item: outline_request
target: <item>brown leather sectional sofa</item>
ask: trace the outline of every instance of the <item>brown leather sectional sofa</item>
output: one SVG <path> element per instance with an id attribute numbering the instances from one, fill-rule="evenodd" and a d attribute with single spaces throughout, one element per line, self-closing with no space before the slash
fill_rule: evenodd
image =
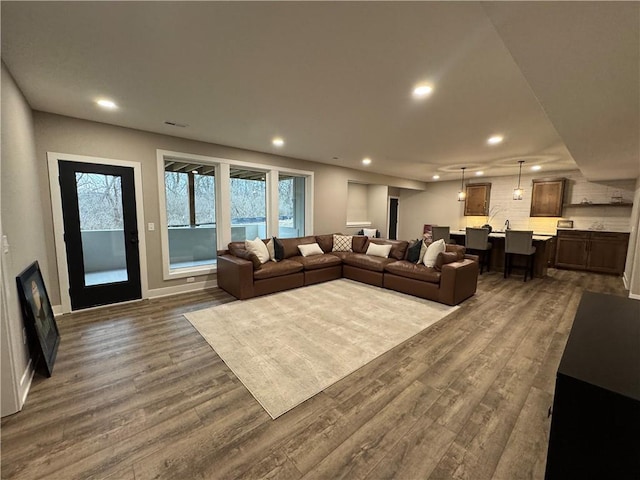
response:
<path id="1" fill-rule="evenodd" d="M 352 252 L 333 252 L 333 234 L 284 239 L 278 239 L 282 248 L 282 259 L 277 262 L 270 261 L 263 264 L 245 249 L 244 242 L 231 242 L 226 250 L 218 251 L 217 274 L 218 286 L 240 300 L 344 277 L 369 284 L 390 289 L 450 305 L 455 305 L 472 296 L 476 291 L 479 268 L 477 256 L 466 255 L 464 246 L 446 245 L 447 253 L 439 255 L 434 268 L 429 268 L 422 264 L 416 264 L 407 260 L 409 242 L 356 236 L 352 237 Z M 388 258 L 366 255 L 369 242 L 392 245 Z M 304 257 L 299 254 L 298 245 L 318 243 L 325 254 Z"/>

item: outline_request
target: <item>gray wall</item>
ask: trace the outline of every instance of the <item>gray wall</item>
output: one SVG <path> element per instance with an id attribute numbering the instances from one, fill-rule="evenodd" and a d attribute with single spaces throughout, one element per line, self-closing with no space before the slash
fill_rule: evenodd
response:
<path id="1" fill-rule="evenodd" d="M 314 194 L 314 233 L 340 232 L 346 230 L 346 213 L 348 181 L 353 180 L 364 183 L 393 186 L 408 189 L 424 189 L 425 183 L 274 155 L 239 149 L 119 127 L 41 112 L 34 112 L 36 143 L 37 174 L 44 204 L 44 239 L 47 245 L 47 262 L 50 273 L 50 295 L 54 305 L 60 304 L 60 299 L 53 233 L 53 226 L 46 160 L 47 151 L 141 162 L 142 174 L 145 224 L 151 222 L 159 225 L 158 183 L 157 178 L 156 149 L 161 149 L 312 171 L 315 177 Z M 150 289 L 186 284 L 186 279 L 163 280 L 160 233 L 158 228 L 153 232 L 146 231 L 148 281 Z M 208 276 L 199 276 L 196 281 L 206 280 Z"/>
<path id="2" fill-rule="evenodd" d="M 3 63 L 1 70 L 2 89 L 1 94 L 2 118 L 1 124 L 2 158 L 0 190 L 1 226 L 2 234 L 6 236 L 10 246 L 8 253 L 2 254 L 2 286 L 7 308 L 3 305 L 2 324 L 2 376 L 1 380 L 2 398 L 2 416 L 12 413 L 21 407 L 22 399 L 26 392 L 31 377 L 24 375 L 29 361 L 29 352 L 22 339 L 23 323 L 18 301 L 15 277 L 25 268 L 35 260 L 39 261 L 47 288 L 53 283 L 50 273 L 50 251 L 45 242 L 46 233 L 43 219 L 42 184 L 42 171 L 46 172 L 46 163 L 36 154 L 33 122 L 31 109 Z M 18 398 L 17 408 L 10 395 Z"/>

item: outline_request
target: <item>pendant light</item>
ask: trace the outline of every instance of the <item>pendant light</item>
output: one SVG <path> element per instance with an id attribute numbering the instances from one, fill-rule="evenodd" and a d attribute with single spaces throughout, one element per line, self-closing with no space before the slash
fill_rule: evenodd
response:
<path id="1" fill-rule="evenodd" d="M 522 200 L 523 198 L 523 190 L 521 187 L 521 175 L 522 165 L 525 161 L 521 160 L 518 162 L 519 164 L 518 187 L 513 190 L 513 200 Z"/>
<path id="2" fill-rule="evenodd" d="M 462 173 L 461 188 L 458 194 L 458 201 L 465 201 L 466 197 L 466 193 L 464 187 L 464 172 L 466 168 L 467 167 L 461 167 Z"/>

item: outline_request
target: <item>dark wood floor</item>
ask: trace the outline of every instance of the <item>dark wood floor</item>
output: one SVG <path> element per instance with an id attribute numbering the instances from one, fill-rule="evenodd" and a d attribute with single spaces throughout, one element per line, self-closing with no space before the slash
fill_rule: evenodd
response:
<path id="1" fill-rule="evenodd" d="M 555 372 L 583 290 L 626 295 L 620 278 L 596 274 L 550 270 L 548 277 L 523 283 L 520 276 L 504 280 L 499 273 L 482 274 L 477 295 L 463 303 L 460 310 L 274 421 L 264 410 L 181 314 L 233 300 L 218 289 L 69 315 L 58 320 L 62 338 L 53 378 L 36 377 L 23 411 L 1 421 L 1 478 L 42 479 L 257 478 L 290 479 L 543 479 Z"/>

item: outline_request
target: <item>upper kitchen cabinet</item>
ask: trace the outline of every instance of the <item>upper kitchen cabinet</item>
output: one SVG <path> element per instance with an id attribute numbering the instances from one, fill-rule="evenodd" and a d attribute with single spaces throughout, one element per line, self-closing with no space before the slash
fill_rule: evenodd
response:
<path id="1" fill-rule="evenodd" d="M 530 214 L 531 217 L 562 217 L 563 199 L 566 179 L 562 178 L 553 179 L 533 180 L 532 194 Z"/>
<path id="2" fill-rule="evenodd" d="M 489 211 L 489 203 L 490 199 L 491 183 L 477 183 L 475 184 L 468 184 L 466 187 L 466 194 L 464 214 L 466 216 L 487 216 Z"/>

